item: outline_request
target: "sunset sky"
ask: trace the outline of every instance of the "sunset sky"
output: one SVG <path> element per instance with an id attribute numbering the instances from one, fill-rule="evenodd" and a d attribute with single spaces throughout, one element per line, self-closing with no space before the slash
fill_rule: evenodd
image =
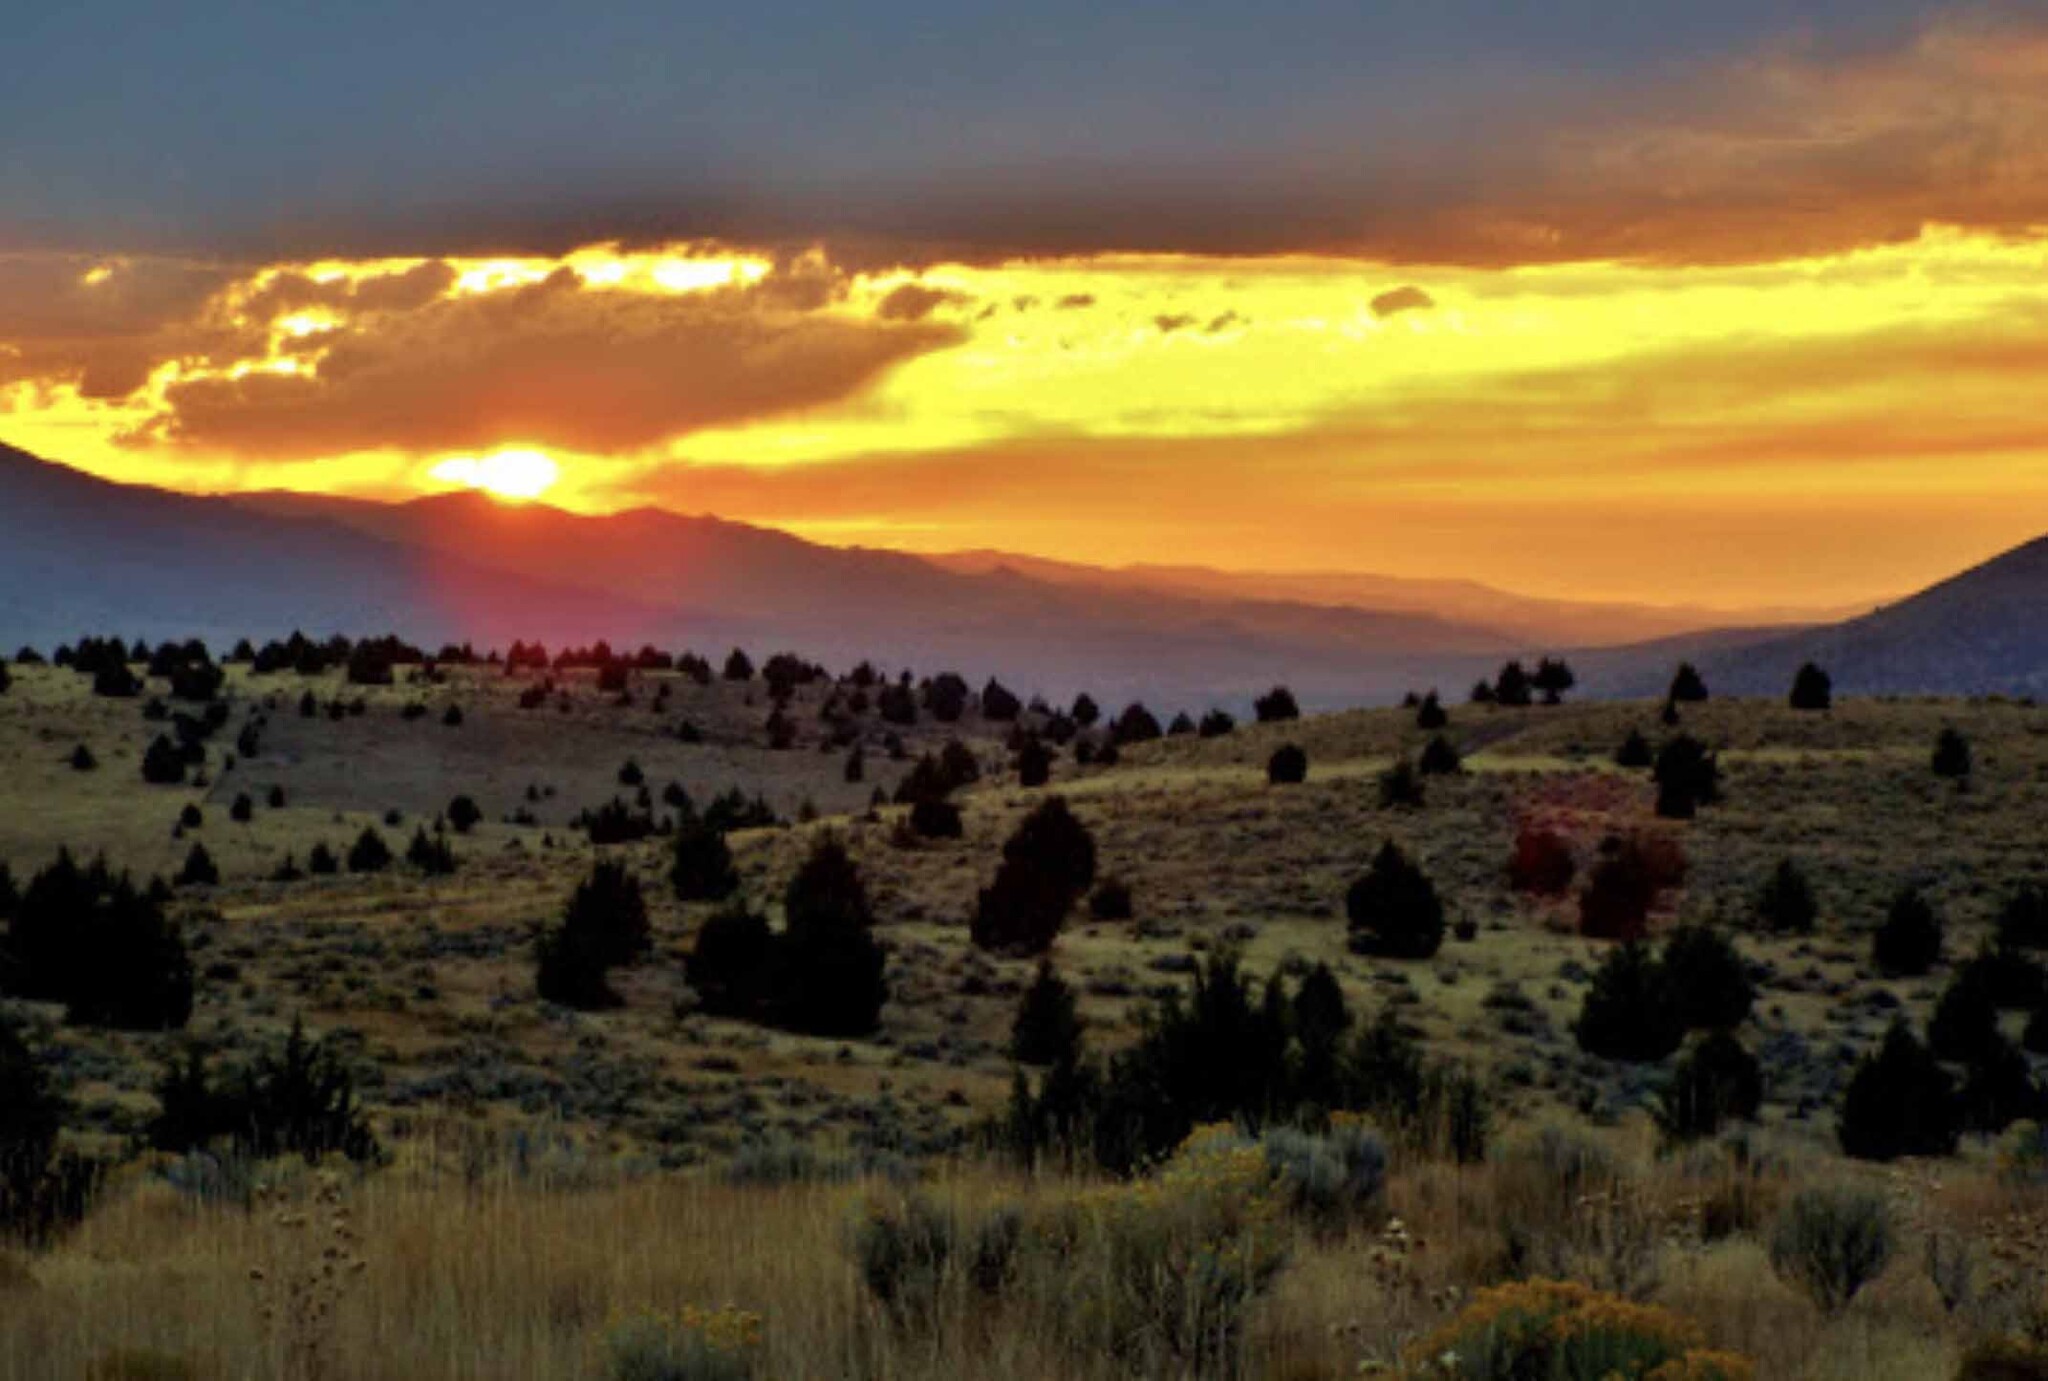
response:
<path id="1" fill-rule="evenodd" d="M 51 5 L 11 21 L 0 104 L 0 440 L 107 476 L 197 490 L 284 488 L 395 498 L 477 483 L 591 512 L 648 504 L 772 524 L 821 540 L 936 550 L 994 547 L 1078 560 L 1470 577 L 1533 593 L 1669 602 L 1835 606 L 1893 596 L 2048 528 L 2048 7 L 1847 3 L 1351 3 L 968 6 L 768 2 L 741 8 L 357 5 L 331 11 L 218 3 L 171 26 L 144 4 Z"/>

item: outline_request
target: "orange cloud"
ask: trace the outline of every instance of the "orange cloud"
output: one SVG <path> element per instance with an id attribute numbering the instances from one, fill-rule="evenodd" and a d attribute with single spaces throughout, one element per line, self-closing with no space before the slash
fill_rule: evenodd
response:
<path id="1" fill-rule="evenodd" d="M 241 305 L 262 320 L 316 306 L 348 309 L 338 324 L 309 332 L 283 349 L 296 368 L 204 373 L 167 384 L 159 408 L 125 435 L 128 444 L 243 456 L 307 459 L 373 449 L 427 452 L 480 449 L 515 441 L 600 455 L 636 451 L 704 426 L 775 416 L 847 397 L 895 363 L 959 340 L 958 329 L 934 322 L 873 319 L 824 311 L 840 290 L 828 276 L 809 272 L 772 273 L 749 285 L 670 295 L 592 291 L 575 269 L 561 266 L 539 281 L 485 293 L 446 295 L 452 271 L 434 264 L 346 284 L 321 283 L 301 273 L 270 279 Z"/>

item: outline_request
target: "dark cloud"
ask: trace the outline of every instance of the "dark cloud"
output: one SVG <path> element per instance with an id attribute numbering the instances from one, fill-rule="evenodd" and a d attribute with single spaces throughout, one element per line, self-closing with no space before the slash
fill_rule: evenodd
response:
<path id="1" fill-rule="evenodd" d="M 0 386 L 28 381 L 75 384 L 90 399 L 116 399 L 136 391 L 159 361 L 225 348 L 238 334 L 224 324 L 208 320 L 202 308 L 241 271 L 231 267 L 169 259 L 101 260 L 88 256 L 43 254 L 0 256 Z"/>
<path id="2" fill-rule="evenodd" d="M 1371 300 L 1370 307 L 1376 317 L 1383 319 L 1408 311 L 1427 310 L 1435 305 L 1434 300 L 1421 288 L 1411 285 L 1404 286 L 1378 294 Z"/>
<path id="3" fill-rule="evenodd" d="M 1197 319 L 1194 315 L 1183 313 L 1171 313 L 1155 316 L 1154 325 L 1163 334 L 1169 334 L 1196 324 Z"/>
<path id="4" fill-rule="evenodd" d="M 1061 297 L 1055 304 L 1057 310 L 1073 310 L 1084 309 L 1095 304 L 1096 298 L 1091 294 L 1069 294 Z"/>
<path id="5" fill-rule="evenodd" d="M 370 295 L 416 302 L 408 308 L 358 312 L 320 339 L 324 348 L 313 373 L 256 373 L 181 381 L 167 389 L 164 410 L 128 438 L 253 457 L 300 459 L 385 447 L 427 452 L 477 449 L 517 441 L 594 453 L 631 453 L 696 429 L 779 414 L 842 399 L 899 362 L 961 339 L 956 329 L 929 322 L 878 322 L 815 310 L 840 294 L 840 277 L 829 265 L 803 260 L 750 285 L 674 296 L 591 290 L 567 267 L 530 286 L 422 301 L 385 282 Z"/>
<path id="6" fill-rule="evenodd" d="M 878 305 L 877 314 L 882 320 L 914 322 L 923 320 L 943 305 L 960 303 L 967 300 L 965 294 L 949 290 L 932 288 L 916 283 L 905 283 L 889 292 Z"/>

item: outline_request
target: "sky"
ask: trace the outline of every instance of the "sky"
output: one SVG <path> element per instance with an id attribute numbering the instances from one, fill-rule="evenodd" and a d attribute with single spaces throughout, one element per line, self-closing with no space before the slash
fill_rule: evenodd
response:
<path id="1" fill-rule="evenodd" d="M 592 512 L 651 505 L 772 524 L 819 540 L 929 550 L 997 548 L 1076 560 L 1469 577 L 1536 594 L 1723 606 L 1849 606 L 1895 596 L 2048 529 L 2048 5 L 1447 0 L 1378 3 L 872 4 L 207 4 L 181 9 L 84 1 L 10 17 L 0 108 L 0 440 L 114 478 L 198 491 L 285 488 L 396 500 L 472 484 Z"/>

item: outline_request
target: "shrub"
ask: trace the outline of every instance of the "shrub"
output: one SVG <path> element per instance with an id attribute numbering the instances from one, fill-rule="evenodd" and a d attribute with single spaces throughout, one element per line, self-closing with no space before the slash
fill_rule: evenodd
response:
<path id="1" fill-rule="evenodd" d="M 238 793 L 230 807 L 230 819 L 236 823 L 247 824 L 253 820 L 254 808 L 253 799 L 246 793 Z"/>
<path id="2" fill-rule="evenodd" d="M 390 865 L 393 856 L 388 846 L 374 828 L 365 827 L 349 850 L 346 861 L 350 873 L 372 873 L 384 871 Z"/>
<path id="3" fill-rule="evenodd" d="M 1480 1289 L 1461 1311 L 1411 1346 L 1414 1373 L 1470 1381 L 1707 1381 L 1754 1381 L 1754 1365 L 1739 1356 L 1706 1350 L 1698 1325 L 1665 1309 L 1601 1293 L 1576 1281 L 1535 1279 Z"/>
<path id="4" fill-rule="evenodd" d="M 1308 770 L 1308 758 L 1304 750 L 1293 744 L 1288 744 L 1276 749 L 1269 759 L 1267 770 L 1269 784 L 1280 785 L 1300 784 L 1305 781 Z"/>
<path id="5" fill-rule="evenodd" d="M 1404 756 L 1399 758 L 1378 777 L 1379 802 L 1383 809 L 1420 808 L 1424 803 L 1424 792 L 1421 777 L 1411 762 Z"/>
<path id="6" fill-rule="evenodd" d="M 1675 673 L 1667 694 L 1667 700 L 1674 703 L 1694 703 L 1705 702 L 1709 697 L 1707 685 L 1697 668 L 1689 662 L 1681 662 Z"/>
<path id="7" fill-rule="evenodd" d="M 1448 727 L 1449 717 L 1442 705 L 1437 691 L 1432 689 L 1418 703 L 1415 723 L 1420 730 L 1433 733 Z"/>
<path id="8" fill-rule="evenodd" d="M 1814 929 L 1819 913 L 1819 906 L 1812 888 L 1802 870 L 1789 858 L 1780 861 L 1756 897 L 1752 912 L 1761 928 L 1773 934 L 1808 934 Z"/>
<path id="9" fill-rule="evenodd" d="M 1828 674 L 1814 663 L 1809 661 L 1803 664 L 1796 673 L 1789 698 L 1790 707 L 1796 710 L 1823 711 L 1830 709 L 1832 702 L 1832 681 Z"/>
<path id="10" fill-rule="evenodd" d="M 1342 1114 L 1326 1132 L 1314 1133 L 1290 1127 L 1270 1127 L 1256 1143 L 1290 1212 L 1325 1232 L 1337 1232 L 1381 1209 L 1388 1162 L 1385 1143 L 1356 1118 Z"/>
<path id="11" fill-rule="evenodd" d="M 650 950 L 652 941 L 647 909 L 640 882 L 618 861 L 599 861 L 571 896 L 563 916 L 563 929 L 587 943 L 593 956 L 605 966 L 634 964 Z"/>
<path id="12" fill-rule="evenodd" d="M 1894 1022 L 1877 1050 L 1860 1059 L 1846 1088 L 1839 1111 L 1837 1134 L 1844 1153 L 1856 1159 L 1890 1161 L 1905 1155 L 1938 1156 L 1953 1152 L 1959 1136 L 1960 1109 L 1953 1080 L 1901 1019 Z"/>
<path id="13" fill-rule="evenodd" d="M 1351 946 L 1355 951 L 1393 958 L 1422 959 L 1434 955 L 1441 946 L 1445 925 L 1443 907 L 1432 881 L 1391 841 L 1385 841 L 1366 872 L 1352 883 L 1345 899 Z"/>
<path id="14" fill-rule="evenodd" d="M 1946 779 L 1961 780 L 1969 777 L 1972 770 L 1972 755 L 1970 743 L 1961 733 L 1952 727 L 1944 727 L 1938 736 L 1931 758 L 1931 768 L 1935 775 Z"/>
<path id="15" fill-rule="evenodd" d="M 459 834 L 469 834 L 482 820 L 484 815 L 473 799 L 467 795 L 457 795 L 450 802 L 446 810 L 447 823 Z"/>
<path id="16" fill-rule="evenodd" d="M 331 849 L 323 842 L 317 842 L 308 855 L 307 869 L 308 873 L 315 876 L 332 875 L 339 871 L 339 862 Z"/>
<path id="17" fill-rule="evenodd" d="M 605 846 L 634 842 L 653 836 L 657 828 L 651 809 L 636 809 L 624 800 L 616 796 L 593 812 L 587 812 L 580 820 L 592 845 Z"/>
<path id="18" fill-rule="evenodd" d="M 1680 734 L 1667 741 L 1659 751 L 1653 770 L 1653 778 L 1658 785 L 1657 814 L 1665 818 L 1691 819 L 1699 807 L 1715 803 L 1719 798 L 1719 769 L 1717 756 L 1690 735 Z"/>
<path id="19" fill-rule="evenodd" d="M 1671 1080 L 1660 1089 L 1656 1118 L 1663 1132 L 1674 1141 L 1691 1141 L 1716 1135 L 1728 1120 L 1755 1121 L 1761 1102 L 1763 1088 L 1761 1070 L 1756 1058 L 1731 1034 L 1717 1029 L 1689 1048 L 1679 1062 Z"/>
<path id="20" fill-rule="evenodd" d="M 1654 752 L 1646 737 L 1638 730 L 1632 728 L 1614 755 L 1617 766 L 1632 769 L 1647 768 L 1652 766 L 1655 760 Z"/>
<path id="21" fill-rule="evenodd" d="M 159 1113 L 148 1129 L 149 1141 L 158 1149 L 181 1152 L 199 1149 L 217 1140 L 229 1140 L 240 1152 L 258 1160 L 296 1154 L 312 1165 L 331 1153 L 359 1162 L 375 1161 L 381 1152 L 358 1102 L 353 1075 L 335 1038 L 308 1039 L 302 1021 L 296 1019 L 284 1044 L 258 1055 L 248 1066 L 216 1085 L 198 1048 L 188 1047 L 183 1061 L 172 1060 L 158 1086 Z"/>
<path id="22" fill-rule="evenodd" d="M 818 1035 L 859 1036 L 874 1030 L 889 990 L 884 979 L 885 956 L 871 934 L 873 919 L 864 881 L 843 845 L 832 835 L 821 836 L 784 893 L 785 929 L 779 964 L 780 988 L 776 995 L 778 1021 L 789 1028 Z"/>
<path id="23" fill-rule="evenodd" d="M 1060 978 L 1049 961 L 1041 961 L 1032 983 L 1025 991 L 1012 1027 L 1010 1050 L 1012 1058 L 1024 1064 L 1047 1066 L 1078 1057 L 1082 1031 L 1072 988 Z"/>
<path id="24" fill-rule="evenodd" d="M 964 836 L 964 825 L 960 810 L 948 800 L 934 797 L 921 797 L 914 802 L 908 816 L 908 822 L 912 831 L 920 837 L 930 839 L 957 839 Z"/>
<path id="25" fill-rule="evenodd" d="M 1096 848 L 1091 832 L 1072 812 L 1064 798 L 1056 796 L 1046 799 L 1027 814 L 1003 846 L 1004 858 L 1043 872 L 1072 897 L 1078 897 L 1094 882 L 1096 871 Z"/>
<path id="26" fill-rule="evenodd" d="M 1089 693 L 1083 692 L 1078 694 L 1070 709 L 1069 716 L 1074 722 L 1083 728 L 1091 727 L 1099 721 L 1101 714 L 1100 706 Z"/>
<path id="27" fill-rule="evenodd" d="M 178 928 L 163 915 L 161 882 L 144 892 L 125 875 L 113 876 L 102 859 L 83 869 L 64 851 L 57 860 L 31 878 L 10 916 L 0 983 L 8 995 L 66 1003 L 68 1020 L 76 1024 L 139 1031 L 180 1028 L 189 1020 L 193 997 L 193 970 Z"/>
<path id="28" fill-rule="evenodd" d="M 563 926 L 547 929 L 536 939 L 536 991 L 543 1000 L 579 1010 L 594 1011 L 622 1006 L 623 1000 L 608 982 L 608 967 L 599 957 L 590 938 L 572 932 Z"/>
<path id="29" fill-rule="evenodd" d="M 1530 680 L 1527 672 L 1519 660 L 1514 660 L 1505 664 L 1497 675 L 1491 689 L 1489 698 L 1491 702 L 1505 707 L 1518 708 L 1527 707 L 1532 701 Z"/>
<path id="30" fill-rule="evenodd" d="M 1134 702 L 1125 709 L 1111 727 L 1111 742 L 1119 746 L 1151 741 L 1162 737 L 1162 730 L 1156 717 L 1141 703 Z"/>
<path id="31" fill-rule="evenodd" d="M 1756 994 L 1745 963 L 1727 936 L 1707 925 L 1685 925 L 1674 930 L 1666 941 L 1661 960 L 1670 1002 L 1685 1029 L 1728 1030 L 1740 1024 L 1749 1014 Z"/>
<path id="32" fill-rule="evenodd" d="M 1255 716 L 1259 723 L 1283 722 L 1298 719 L 1300 712 L 1297 701 L 1291 691 L 1286 686 L 1275 686 L 1268 693 L 1257 698 L 1254 703 Z"/>
<path id="33" fill-rule="evenodd" d="M 141 771 L 145 782 L 154 785 L 176 785 L 184 783 L 187 766 L 184 755 L 166 736 L 158 735 L 152 742 L 143 757 Z"/>
<path id="34" fill-rule="evenodd" d="M 1664 880 L 1654 856 L 1641 840 L 1606 840 L 1600 860 L 1596 863 L 1580 896 L 1580 934 L 1596 939 L 1631 941 L 1643 938 Z"/>
<path id="35" fill-rule="evenodd" d="M 1672 1002 L 1664 970 L 1642 943 L 1631 941 L 1611 950 L 1594 976 L 1573 1029 L 1580 1047 L 1591 1054 L 1616 1061 L 1643 1063 L 1662 1060 L 1678 1048 L 1686 1029 Z"/>
<path id="36" fill-rule="evenodd" d="M 1556 831 L 1525 822 L 1519 829 L 1507 867 L 1508 884 L 1515 890 L 1545 896 L 1560 896 L 1568 892 L 1576 870 L 1576 863 L 1570 844 Z"/>
<path id="37" fill-rule="evenodd" d="M 1058 877 L 1027 861 L 1005 858 L 990 885 L 979 892 L 970 930 L 972 941 L 981 948 L 1015 956 L 1041 955 L 1053 945 L 1076 896 Z"/>
<path id="38" fill-rule="evenodd" d="M 1432 737 L 1419 755 L 1417 766 L 1419 773 L 1424 776 L 1439 775 L 1454 775 L 1462 771 L 1462 758 L 1456 747 L 1444 736 L 1439 734 Z"/>
<path id="39" fill-rule="evenodd" d="M 723 670 L 724 679 L 736 682 L 750 681 L 754 675 L 754 666 L 751 660 L 743 650 L 735 647 L 726 659 Z"/>
<path id="40" fill-rule="evenodd" d="M 2048 949 L 2048 891 L 2037 883 L 2029 882 L 2022 885 L 2008 901 L 2002 911 L 1998 927 L 1998 941 L 2003 946 L 2018 949 Z"/>
<path id="41" fill-rule="evenodd" d="M 1089 908 L 1092 918 L 1101 921 L 1129 920 L 1133 914 L 1132 894 L 1128 885 L 1118 878 L 1105 878 L 1092 892 L 1089 899 Z"/>
<path id="42" fill-rule="evenodd" d="M 991 678 L 984 687 L 981 697 L 981 708 L 984 719 L 994 722 L 1014 722 L 1022 711 L 1022 703 L 1016 695 Z"/>
<path id="43" fill-rule="evenodd" d="M 177 886 L 215 886 L 221 881 L 219 871 L 202 843 L 194 843 L 174 881 Z"/>
<path id="44" fill-rule="evenodd" d="M 88 746 L 81 743 L 75 747 L 68 760 L 72 770 L 83 773 L 96 770 L 98 762 Z"/>
<path id="45" fill-rule="evenodd" d="M 46 1192 L 46 1174 L 53 1159 L 66 1105 L 51 1087 L 43 1069 L 12 1020 L 0 1014 L 0 1238 L 29 1234 L 39 1216 Z"/>
<path id="46" fill-rule="evenodd" d="M 2023 1338 L 1997 1337 L 1977 1341 L 1964 1353 L 1954 1381 L 2048 1381 L 2048 1350 Z"/>
<path id="47" fill-rule="evenodd" d="M 1897 894 L 1883 923 L 1875 933 L 1873 940 L 1873 962 L 1886 977 L 1920 976 L 1928 973 L 1942 955 L 1945 927 L 1940 915 L 1917 889 L 1908 887 Z"/>
<path id="48" fill-rule="evenodd" d="M 673 893 L 681 901 L 720 901 L 730 896 L 738 889 L 740 880 L 724 835 L 690 813 L 678 825 L 673 843 L 669 876 Z"/>
<path id="49" fill-rule="evenodd" d="M 747 1381 L 759 1374 L 761 1323 L 759 1316 L 729 1307 L 706 1311 L 691 1305 L 674 1314 L 644 1312 L 611 1325 L 604 1336 L 608 1381 Z"/>
<path id="50" fill-rule="evenodd" d="M 1233 716 L 1220 709 L 1210 709 L 1199 722 L 1197 731 L 1200 738 L 1208 739 L 1226 736 L 1234 732 L 1236 722 Z"/>
<path id="51" fill-rule="evenodd" d="M 930 1331 L 945 1313 L 945 1306 L 972 1294 L 996 1296 L 1010 1279 L 1021 1235 L 1021 1220 L 1014 1210 L 999 1209 L 971 1223 L 920 1194 L 910 1194 L 891 1204 L 871 1203 L 855 1225 L 849 1247 L 862 1282 L 894 1326 L 907 1331 Z"/>
<path id="52" fill-rule="evenodd" d="M 1049 782 L 1054 759 L 1053 754 L 1035 735 L 1023 742 L 1017 753 L 1017 766 L 1020 786 L 1027 789 L 1045 786 Z"/>
<path id="53" fill-rule="evenodd" d="M 1817 1187 L 1800 1191 L 1781 1212 L 1770 1237 L 1769 1252 L 1773 1268 L 1781 1278 L 1803 1290 L 1824 1313 L 1834 1314 L 1846 1306 L 1864 1286 L 1881 1275 L 1892 1254 L 1895 1240 L 1889 1211 L 1882 1197 L 1866 1191 L 1836 1187 Z"/>
<path id="54" fill-rule="evenodd" d="M 417 827 L 406 853 L 407 862 L 429 876 L 447 876 L 457 869 L 457 859 L 445 837 L 438 834 L 430 836 L 423 826 Z"/>
<path id="55" fill-rule="evenodd" d="M 757 1016 L 767 998 L 776 941 L 765 918 L 737 904 L 711 916 L 699 930 L 692 950 L 685 962 L 685 980 L 699 996 L 706 1010 L 721 1016 Z"/>

